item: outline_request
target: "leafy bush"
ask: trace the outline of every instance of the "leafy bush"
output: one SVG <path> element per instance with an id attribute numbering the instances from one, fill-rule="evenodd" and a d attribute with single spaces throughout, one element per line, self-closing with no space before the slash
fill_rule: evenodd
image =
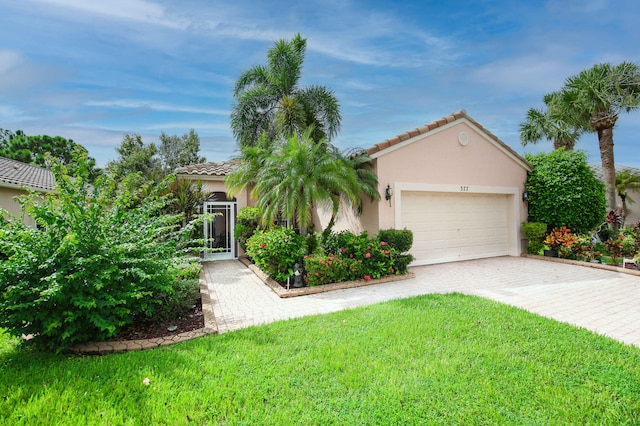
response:
<path id="1" fill-rule="evenodd" d="M 413 234 L 411 230 L 403 229 L 404 230 L 389 229 L 387 230 L 381 230 L 378 234 L 378 240 L 386 242 L 389 246 L 393 248 L 399 253 L 404 253 L 409 251 L 413 243 Z"/>
<path id="2" fill-rule="evenodd" d="M 247 254 L 261 270 L 277 281 L 282 282 L 293 275 L 295 263 L 299 262 L 305 252 L 305 246 L 304 237 L 297 234 L 290 228 L 282 227 L 274 227 L 267 230 L 256 230 L 254 234 L 247 240 Z"/>
<path id="3" fill-rule="evenodd" d="M 545 223 L 535 222 L 525 222 L 521 224 L 523 233 L 527 239 L 527 253 L 532 254 L 538 254 L 543 247 L 543 240 L 547 231 L 547 226 Z"/>
<path id="4" fill-rule="evenodd" d="M 588 233 L 602 223 L 606 213 L 606 204 L 604 192 L 604 184 L 596 178 L 587 164 L 585 154 L 578 151 L 567 151 L 559 149 L 548 153 L 542 153 L 534 155 L 527 155 L 527 159 L 534 167 L 527 179 L 526 188 L 528 194 L 529 222 L 544 222 L 552 227 L 566 226 L 578 233 Z"/>
<path id="5" fill-rule="evenodd" d="M 347 246 L 348 241 L 350 241 L 357 236 L 349 231 L 343 231 L 336 233 L 332 233 L 328 235 L 323 235 L 323 239 L 322 243 L 325 254 L 335 254 L 337 255 L 342 253 L 342 249 Z"/>
<path id="6" fill-rule="evenodd" d="M 305 256 L 304 262 L 305 276 L 306 285 L 311 286 L 362 279 L 364 275 L 362 261 L 350 258 L 345 258 L 331 254 L 329 255 L 319 255 Z"/>
<path id="7" fill-rule="evenodd" d="M 77 171 L 73 179 L 67 177 L 67 170 L 58 160 L 51 160 L 56 183 L 56 193 L 43 195 L 33 193 L 20 199 L 24 212 L 36 220 L 37 228 L 26 227 L 18 218 L 0 223 L 0 251 L 5 259 L 0 265 L 0 325 L 14 335 L 30 334 L 34 336 L 30 342 L 51 350 L 62 350 L 76 343 L 103 340 L 114 336 L 120 328 L 140 317 L 152 317 L 162 309 L 162 303 L 176 294 L 175 257 L 183 247 L 196 222 L 180 227 L 181 216 L 160 215 L 168 200 L 158 195 L 168 182 L 156 187 L 137 187 L 134 175 L 118 184 L 107 176 L 100 176 L 91 187 L 87 184 L 89 176 L 86 154 L 76 153 Z M 139 193 L 150 194 L 142 199 Z"/>
<path id="8" fill-rule="evenodd" d="M 394 262 L 394 258 L 397 253 L 397 251 L 391 247 L 385 241 L 369 238 L 367 232 L 363 232 L 360 236 L 350 235 L 345 236 L 345 245 L 342 249 L 342 256 L 358 260 L 362 260 L 363 266 L 364 279 L 376 279 L 382 276 L 395 273 Z"/>
<path id="9" fill-rule="evenodd" d="M 151 319 L 145 318 L 141 318 L 142 320 L 146 319 L 150 322 L 181 318 L 191 311 L 200 296 L 199 284 L 199 280 L 194 278 L 184 279 L 176 278 L 172 285 L 173 291 L 166 294 L 161 294 L 158 298 L 161 302 L 160 307 Z"/>
<path id="10" fill-rule="evenodd" d="M 238 212 L 237 217 L 237 221 L 234 232 L 234 236 L 243 250 L 246 251 L 246 242 L 253 234 L 257 228 L 258 228 L 261 216 L 261 212 L 259 208 L 255 207 L 243 207 Z"/>
<path id="11" fill-rule="evenodd" d="M 406 274 L 408 265 L 415 259 L 411 254 L 400 254 L 396 255 L 394 259 L 395 271 L 396 274 Z"/>

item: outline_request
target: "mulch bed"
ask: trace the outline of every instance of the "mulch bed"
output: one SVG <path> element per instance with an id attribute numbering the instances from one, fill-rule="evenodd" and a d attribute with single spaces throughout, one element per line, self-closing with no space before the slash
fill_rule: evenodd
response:
<path id="1" fill-rule="evenodd" d="M 163 322 L 155 322 L 151 323 L 147 322 L 134 323 L 121 330 L 111 341 L 123 341 L 147 339 L 151 339 L 163 337 L 204 328 L 205 325 L 201 299 L 198 298 L 194 308 L 186 315 L 180 319 Z M 176 331 L 167 331 L 170 326 L 177 326 Z"/>

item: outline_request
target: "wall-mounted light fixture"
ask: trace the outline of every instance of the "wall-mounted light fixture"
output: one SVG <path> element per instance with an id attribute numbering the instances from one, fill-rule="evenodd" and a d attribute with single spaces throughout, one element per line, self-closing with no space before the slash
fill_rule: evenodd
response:
<path id="1" fill-rule="evenodd" d="M 388 200 L 391 207 L 391 200 L 393 193 L 391 186 L 388 184 L 385 190 L 385 199 Z"/>
<path id="2" fill-rule="evenodd" d="M 524 202 L 528 202 L 528 193 L 525 189 L 522 195 L 522 201 Z"/>

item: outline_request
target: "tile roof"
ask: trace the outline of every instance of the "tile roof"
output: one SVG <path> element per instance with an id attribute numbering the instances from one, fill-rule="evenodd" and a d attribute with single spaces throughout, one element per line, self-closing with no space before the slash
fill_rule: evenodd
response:
<path id="1" fill-rule="evenodd" d="M 42 190 L 53 191 L 55 187 L 53 174 L 51 170 L 36 166 L 31 165 L 14 160 L 0 157 L 0 184 L 3 183 L 12 185 L 29 187 L 38 190 Z"/>
<path id="2" fill-rule="evenodd" d="M 476 127 L 499 144 L 504 148 L 527 164 L 527 161 L 519 154 L 499 139 L 499 138 L 489 131 L 463 111 L 459 111 L 418 128 L 400 134 L 375 145 L 366 150 L 369 155 L 372 155 L 419 135 L 426 134 L 440 127 L 458 120 L 465 119 L 472 123 Z"/>
<path id="3" fill-rule="evenodd" d="M 215 162 L 211 162 L 186 166 L 178 168 L 174 171 L 178 174 L 195 175 L 222 176 L 226 176 L 238 167 L 241 160 L 236 159 L 217 163 Z"/>
<path id="4" fill-rule="evenodd" d="M 590 163 L 589 166 L 592 170 L 596 178 L 604 182 L 604 175 L 601 163 Z M 616 165 L 615 168 L 616 174 L 617 174 L 623 171 L 628 171 L 635 174 L 640 174 L 640 169 L 632 167 L 621 165 Z"/>

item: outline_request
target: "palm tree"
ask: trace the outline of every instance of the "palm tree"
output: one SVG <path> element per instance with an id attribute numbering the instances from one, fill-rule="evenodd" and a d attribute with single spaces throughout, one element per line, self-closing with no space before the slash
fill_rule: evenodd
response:
<path id="1" fill-rule="evenodd" d="M 276 142 L 271 151 L 265 150 L 258 157 L 253 159 L 253 165 L 246 165 L 245 169 L 238 168 L 226 179 L 232 194 L 255 185 L 251 195 L 258 200 L 256 206 L 263 212 L 262 225 L 269 225 L 280 217 L 293 219 L 303 235 L 307 233 L 312 223 L 312 212 L 316 206 L 323 205 L 334 207 L 342 201 L 357 206 L 362 188 L 356 171 L 348 161 L 330 144 L 325 141 L 316 142 L 310 137 L 314 130 L 311 126 L 301 135 L 293 135 L 283 142 Z"/>
<path id="2" fill-rule="evenodd" d="M 543 139 L 552 140 L 554 149 L 564 148 L 569 151 L 573 149 L 582 132 L 559 117 L 553 116 L 550 109 L 542 110 L 532 108 L 527 112 L 526 121 L 520 124 L 520 137 L 522 145 L 534 144 Z M 547 107 L 553 100 L 556 93 L 545 95 L 544 100 Z"/>
<path id="3" fill-rule="evenodd" d="M 564 88 L 550 100 L 549 107 L 553 115 L 559 117 L 579 130 L 597 133 L 598 137 L 606 191 L 607 206 L 608 210 L 616 210 L 615 166 L 614 159 L 613 128 L 621 112 L 629 112 L 640 106 L 640 67 L 634 63 L 624 62 L 616 66 L 607 63 L 598 64 L 567 79 Z"/>
<path id="4" fill-rule="evenodd" d="M 258 65 L 244 72 L 236 82 L 234 94 L 236 100 L 231 115 L 231 128 L 236 139 L 241 147 L 255 144 L 264 132 L 270 142 L 275 140 L 278 135 L 288 137 L 297 133 L 302 133 L 310 126 L 314 126 L 312 137 L 315 141 L 325 140 L 330 141 L 339 131 L 341 119 L 338 102 L 332 91 L 322 86 L 298 87 L 305 55 L 306 41 L 297 34 L 291 41 L 279 40 L 267 54 L 267 65 Z"/>
<path id="5" fill-rule="evenodd" d="M 625 219 L 628 213 L 627 204 L 631 204 L 636 202 L 628 196 L 628 190 L 640 190 L 640 175 L 629 170 L 624 170 L 616 175 L 616 185 L 615 185 L 617 194 L 620 198 L 622 203 L 622 215 Z"/>

